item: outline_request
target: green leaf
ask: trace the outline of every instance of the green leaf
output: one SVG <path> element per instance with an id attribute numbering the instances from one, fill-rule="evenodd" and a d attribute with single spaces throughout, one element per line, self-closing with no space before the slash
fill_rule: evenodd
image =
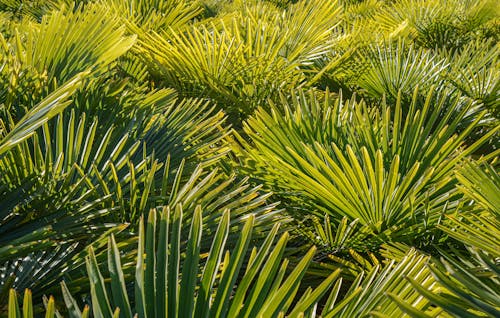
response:
<path id="1" fill-rule="evenodd" d="M 182 207 L 177 204 L 172 220 L 173 224 L 171 234 L 169 256 L 169 263 L 167 281 L 167 286 L 168 316 L 174 317 L 178 315 L 179 297 L 179 280 L 180 254 L 181 230 L 183 215 Z"/>
<path id="2" fill-rule="evenodd" d="M 145 305 L 147 317 L 155 317 L 155 310 L 156 306 L 155 302 L 156 286 L 156 260 L 155 256 L 156 244 L 156 211 L 151 210 L 148 216 L 147 224 L 146 229 L 146 235 L 145 250 L 146 258 L 144 276 L 144 285 L 145 297 L 146 301 Z"/>
<path id="3" fill-rule="evenodd" d="M 143 317 L 147 317 L 146 310 L 145 286 L 144 279 L 144 243 L 145 239 L 144 228 L 144 218 L 142 215 L 139 222 L 139 230 L 138 241 L 137 256 L 135 276 L 135 284 L 134 291 L 136 306 L 136 311 L 139 316 Z"/>
<path id="4" fill-rule="evenodd" d="M 31 291 L 27 289 L 26 289 L 24 294 L 23 305 L 23 317 L 25 318 L 29 318 L 33 317 L 34 311 L 33 313 L 32 295 Z"/>
<path id="5" fill-rule="evenodd" d="M 169 235 L 170 214 L 170 210 L 165 206 L 160 214 L 159 228 L 158 249 L 156 253 L 157 286 L 156 287 L 156 315 L 159 317 L 166 317 L 167 311 L 167 300 L 168 296 L 167 289 L 168 284 L 167 279 L 168 273 L 169 259 L 167 251 L 169 244 L 168 233 Z"/>
<path id="6" fill-rule="evenodd" d="M 114 235 L 111 235 L 108 244 L 108 266 L 110 274 L 111 282 L 111 287 L 112 295 L 115 305 L 120 309 L 124 316 L 128 318 L 132 318 L 132 313 L 130 310 L 130 306 L 128 298 L 126 286 L 121 264 L 119 251 L 115 241 Z"/>
<path id="7" fill-rule="evenodd" d="M 306 270 L 316 251 L 316 247 L 312 247 L 296 266 L 290 274 L 285 281 L 279 288 L 272 296 L 267 298 L 265 303 L 259 313 L 261 315 L 270 317 L 278 314 L 279 311 L 286 311 L 286 302 L 291 300 L 294 297 L 301 280 Z"/>
<path id="8" fill-rule="evenodd" d="M 243 257 L 246 253 L 250 241 L 254 218 L 253 214 L 249 216 L 242 230 L 239 238 L 236 244 L 232 254 L 229 259 L 228 268 L 225 268 L 222 274 L 220 282 L 212 304 L 209 317 L 217 317 L 226 315 L 231 292 L 237 279 L 238 273 L 243 263 L 244 257 Z"/>
<path id="9" fill-rule="evenodd" d="M 299 316 L 299 314 L 305 312 L 311 308 L 317 301 L 317 300 L 322 298 L 323 296 L 337 279 L 340 274 L 340 268 L 334 272 L 327 278 L 317 287 L 314 290 L 305 300 L 300 303 L 300 305 L 296 305 L 293 310 L 288 316 L 293 317 L 294 315 Z"/>
<path id="10" fill-rule="evenodd" d="M 55 310 L 55 301 L 53 297 L 51 295 L 46 306 L 46 311 L 45 318 L 54 318 L 55 316 L 56 311 Z"/>
<path id="11" fill-rule="evenodd" d="M 78 305 L 76 301 L 72 296 L 69 290 L 64 281 L 62 281 L 61 284 L 62 295 L 68 311 L 69 317 L 74 318 L 79 318 L 84 317 L 82 313 L 79 309 Z M 87 308 L 86 306 L 87 310 L 88 312 L 88 306 Z"/>
<path id="12" fill-rule="evenodd" d="M 182 280 L 180 286 L 180 291 L 179 295 L 180 299 L 179 307 L 178 311 L 187 317 L 192 316 L 194 309 L 195 289 L 197 281 L 200 247 L 200 243 L 202 232 L 202 213 L 201 208 L 199 205 L 195 210 L 188 239 L 187 249 L 182 271 Z"/>
<path id="13" fill-rule="evenodd" d="M 87 272 L 89 277 L 90 283 L 91 293 L 91 297 L 93 305 L 92 307 L 94 315 L 98 318 L 110 317 L 112 316 L 112 312 L 108 298 L 103 276 L 102 276 L 98 267 L 98 263 L 96 258 L 92 247 L 89 247 L 89 256 L 87 256 L 86 261 Z"/>
<path id="14" fill-rule="evenodd" d="M 228 235 L 229 230 L 230 214 L 229 210 L 226 210 L 223 215 L 219 224 L 214 238 L 204 267 L 202 273 L 200 289 L 198 291 L 198 295 L 196 298 L 196 304 L 194 314 L 195 317 L 207 317 L 210 307 L 210 301 L 214 286 L 213 285 L 224 253 L 224 249 Z"/>
<path id="15" fill-rule="evenodd" d="M 21 317 L 21 314 L 17 300 L 17 295 L 15 290 L 14 289 L 10 289 L 9 295 L 8 310 L 9 314 L 9 318 L 14 318 Z"/>
<path id="16" fill-rule="evenodd" d="M 89 74 L 87 73 L 80 73 L 67 82 L 62 86 L 44 99 L 36 106 L 29 111 L 16 125 L 7 135 L 0 139 L 0 157 L 15 146 L 33 135 L 36 130 L 50 119 L 65 109 L 69 104 L 68 99 L 81 85 L 83 78 Z"/>

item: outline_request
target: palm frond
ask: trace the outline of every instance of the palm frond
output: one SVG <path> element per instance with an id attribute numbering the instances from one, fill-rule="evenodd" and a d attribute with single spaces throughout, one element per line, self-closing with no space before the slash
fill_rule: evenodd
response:
<path id="1" fill-rule="evenodd" d="M 440 250 L 441 258 L 429 264 L 429 268 L 438 283 L 441 287 L 437 291 L 428 289 L 417 282 L 410 280 L 415 289 L 437 306 L 452 316 L 467 317 L 494 317 L 500 313 L 500 295 L 498 291 L 498 278 L 500 271 L 498 264 L 498 247 L 499 225 L 498 218 L 491 215 L 483 215 L 474 217 L 464 217 L 461 221 L 454 219 L 439 228 L 466 246 L 462 249 L 456 249 Z M 407 304 L 398 300 L 399 305 L 404 309 Z M 408 312 L 411 316 L 418 317 L 415 313 Z"/>
<path id="2" fill-rule="evenodd" d="M 425 94 L 432 85 L 437 85 L 441 79 L 440 77 L 447 65 L 445 61 L 435 56 L 432 52 L 417 48 L 411 44 L 407 49 L 404 41 L 399 41 L 395 44 L 390 42 L 384 46 L 373 47 L 370 52 L 361 52 L 362 55 L 361 60 L 365 59 L 369 60 L 360 62 L 369 64 L 357 83 L 369 96 L 379 98 L 385 96 L 395 101 L 400 93 L 405 98 L 410 98 L 417 86 Z"/>
<path id="3" fill-rule="evenodd" d="M 242 267 L 249 248 L 254 217 L 249 216 L 232 251 L 225 251 L 230 227 L 230 212 L 226 211 L 220 221 L 207 259 L 202 263 L 200 257 L 202 233 L 202 210 L 197 208 L 192 221 L 188 239 L 184 244 L 181 238 L 181 229 L 183 222 L 182 208 L 178 205 L 173 213 L 166 207 L 159 213 L 151 209 L 146 225 L 141 218 L 134 288 L 134 297 L 128 294 L 121 266 L 120 253 L 113 236 L 108 241 L 108 266 L 111 277 L 109 287 L 101 273 L 93 251 L 89 248 L 89 255 L 86 259 L 88 273 L 91 285 L 92 310 L 95 316 L 111 316 L 119 311 L 126 317 L 132 317 L 135 313 L 140 317 L 153 316 L 182 315 L 199 317 L 210 316 L 218 317 L 223 315 L 260 316 L 274 317 L 288 312 L 293 316 L 305 311 L 314 306 L 330 287 L 338 276 L 339 271 L 332 273 L 323 283 L 294 305 L 290 302 L 295 297 L 301 280 L 315 252 L 313 247 L 288 275 L 284 275 L 288 261 L 281 259 L 289 234 L 283 234 L 275 243 L 279 225 L 274 226 L 261 246 L 253 249 L 252 256 L 246 269 Z M 9 313 L 15 316 L 18 311 L 15 292 L 11 292 L 10 297 Z M 76 301 L 65 292 L 67 306 L 79 317 L 84 315 L 75 308 Z M 31 308 L 28 291 L 24 314 L 28 314 L 26 308 Z M 242 275 L 240 284 L 235 285 L 237 278 Z"/>
<path id="4" fill-rule="evenodd" d="M 236 16 L 226 19 L 213 20 L 208 23 L 194 26 L 182 33 L 154 34 L 140 42 L 138 52 L 144 55 L 154 73 L 168 85 L 172 85 L 182 92 L 198 95 L 202 94 L 218 102 L 233 119 L 237 113 L 243 118 L 247 116 L 260 104 L 274 95 L 277 88 L 292 87 L 305 81 L 306 67 L 327 53 L 331 46 L 330 31 L 339 20 L 340 10 L 334 3 L 327 1 L 315 2 L 303 1 L 283 11 L 283 15 L 273 15 L 272 11 L 258 10 L 262 5 L 244 7 L 243 11 Z"/>
<path id="5" fill-rule="evenodd" d="M 235 147 L 235 151 L 247 158 L 248 172 L 291 201 L 300 201 L 302 205 L 307 204 L 317 216 L 329 215 L 331 222 L 338 224 L 343 216 L 351 220 L 358 219 L 361 226 L 368 226 L 380 242 L 374 241 L 375 245 L 385 241 L 395 241 L 417 244 L 419 240 L 411 242 L 411 237 L 432 235 L 432 228 L 440 222 L 443 214 L 452 213 L 460 203 L 460 194 L 455 190 L 454 166 L 494 135 L 495 131 L 491 131 L 469 147 L 465 147 L 464 142 L 481 117 L 476 118 L 457 135 L 457 129 L 467 115 L 471 105 L 458 98 L 451 99 L 447 94 L 428 95 L 424 104 L 420 106 L 416 94 L 410 106 L 399 100 L 393 108 L 386 105 L 381 113 L 375 108 L 368 108 L 365 103 L 332 101 L 327 97 L 320 99 L 301 94 L 289 102 L 285 99 L 269 113 L 261 109 L 247 121 L 244 128 L 245 132 L 252 140 L 252 145 L 240 138 L 242 148 Z M 290 209 L 292 216 L 302 220 L 301 209 L 294 210 L 292 205 Z M 403 118 L 403 107 L 409 109 Z M 407 237 L 409 226 L 413 234 Z"/>
<path id="6" fill-rule="evenodd" d="M 500 191 L 500 176 L 495 166 L 488 164 L 479 165 L 473 162 L 465 163 L 463 167 L 456 172 L 457 178 L 460 183 L 457 187 L 469 197 L 474 200 L 486 210 L 492 212 L 496 217 L 500 216 L 500 198 L 497 196 Z"/>
<path id="7" fill-rule="evenodd" d="M 426 265 L 428 257 L 421 255 L 416 251 L 410 250 L 400 262 L 396 262 L 392 261 L 382 267 L 375 267 L 365 275 L 361 273 L 353 283 L 342 300 L 336 301 L 335 296 L 330 300 L 324 310 L 323 317 L 360 317 L 370 315 L 378 317 L 401 317 L 405 314 L 391 298 L 395 297 L 403 298 L 415 310 L 421 312 L 432 310 L 431 302 L 422 297 L 407 280 L 408 277 L 431 290 L 436 289 L 436 282 Z"/>
<path id="8" fill-rule="evenodd" d="M 29 65 L 33 65 L 41 71 L 46 70 L 49 84 L 54 76 L 59 81 L 65 81 L 83 70 L 89 69 L 93 72 L 98 72 L 103 70 L 112 62 L 129 50 L 135 41 L 135 36 L 125 36 L 125 31 L 115 16 L 108 14 L 102 14 L 102 6 L 95 4 L 89 4 L 81 8 L 77 7 L 71 8 L 62 7 L 61 9 L 44 16 L 40 24 L 27 26 L 25 33 L 20 33 L 25 43 L 22 47 L 16 47 L 17 50 L 23 53 L 24 58 L 23 62 Z M 62 29 L 66 31 L 62 33 L 57 31 Z M 96 25 L 101 26 L 96 29 Z"/>
<path id="9" fill-rule="evenodd" d="M 176 0 L 170 0 L 166 1 L 162 0 L 146 1 L 147 0 L 135 1 L 104 0 L 103 2 L 109 11 L 113 12 L 122 19 L 133 33 L 137 33 L 140 38 L 143 31 L 158 31 L 169 28 L 174 29 L 179 29 L 186 26 L 191 21 L 201 14 L 202 10 L 198 3 L 190 1 Z"/>
<path id="10" fill-rule="evenodd" d="M 3 156 L 12 148 L 33 135 L 36 130 L 50 119 L 62 111 L 69 105 L 68 98 L 79 88 L 86 73 L 83 73 L 76 76 L 71 80 L 66 83 L 43 100 L 20 119 L 10 131 L 6 132 L 7 124 L 12 124 L 12 122 L 7 123 L 0 119 L 4 128 L 2 132 L 3 137 L 0 141 L 0 156 Z"/>

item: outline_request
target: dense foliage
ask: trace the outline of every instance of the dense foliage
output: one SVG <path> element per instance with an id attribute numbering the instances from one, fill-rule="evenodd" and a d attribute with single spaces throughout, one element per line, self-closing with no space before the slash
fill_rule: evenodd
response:
<path id="1" fill-rule="evenodd" d="M 493 0 L 239 0 L 229 1 L 207 0 L 0 0 L 0 317 L 358 317 L 499 317 L 500 311 L 500 177 L 498 169 L 500 121 L 500 4 Z"/>

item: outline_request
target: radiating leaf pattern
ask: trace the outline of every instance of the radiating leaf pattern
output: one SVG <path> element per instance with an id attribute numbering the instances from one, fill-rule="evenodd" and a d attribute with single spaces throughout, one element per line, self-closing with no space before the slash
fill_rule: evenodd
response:
<path id="1" fill-rule="evenodd" d="M 499 273 L 499 93 L 500 8 L 495 0 L 293 0 L 43 0 L 0 0 L 0 317 L 495 317 L 500 316 Z"/>

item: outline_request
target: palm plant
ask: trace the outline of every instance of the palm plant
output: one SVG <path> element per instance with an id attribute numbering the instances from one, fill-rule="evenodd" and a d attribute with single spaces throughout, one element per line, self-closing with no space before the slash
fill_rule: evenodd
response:
<path id="1" fill-rule="evenodd" d="M 439 292 L 431 291 L 412 280 L 409 281 L 421 294 L 443 310 L 453 316 L 466 317 L 494 317 L 500 313 L 500 295 L 498 291 L 498 276 L 499 270 L 498 259 L 500 255 L 498 251 L 499 223 L 498 218 L 499 214 L 498 205 L 494 205 L 498 198 L 497 194 L 500 184 L 499 174 L 491 165 L 474 165 L 468 162 L 459 171 L 460 189 L 468 196 L 479 202 L 478 210 L 470 212 L 462 216 L 454 216 L 438 227 L 466 248 L 453 248 L 446 250 L 440 249 L 441 260 L 435 260 L 429 264 L 429 268 L 436 280 L 443 288 Z M 423 315 L 415 311 L 403 302 L 398 301 L 399 305 L 413 317 L 434 317 L 437 315 Z"/>
<path id="2" fill-rule="evenodd" d="M 367 63 L 368 65 L 359 79 L 356 84 L 366 91 L 367 95 L 373 97 L 380 98 L 384 96 L 392 101 L 396 100 L 400 93 L 406 100 L 411 98 L 415 87 L 419 87 L 420 91 L 425 94 L 432 86 L 439 86 L 442 72 L 448 66 L 444 60 L 423 49 L 418 49 L 411 45 L 407 49 L 403 40 L 395 44 L 390 43 L 385 46 L 379 46 L 372 48 L 371 52 L 360 52 L 366 56 L 359 57 L 361 60 L 368 59 L 368 61 L 357 62 L 362 64 Z"/>
<path id="3" fill-rule="evenodd" d="M 463 50 L 456 52 L 444 49 L 440 50 L 439 54 L 448 60 L 450 66 L 448 71 L 445 75 L 445 79 L 451 86 L 456 88 L 463 94 L 482 104 L 489 109 L 493 116 L 498 119 L 498 109 L 496 105 L 498 104 L 498 80 L 499 64 L 498 57 L 500 48 L 488 39 L 487 41 L 474 41 L 464 46 Z"/>
<path id="4" fill-rule="evenodd" d="M 5 279 L 16 274 L 15 287 L 32 287 L 36 284 L 52 284 L 63 275 L 72 274 L 53 270 L 58 267 L 67 268 L 71 263 L 73 272 L 78 268 L 79 251 L 106 231 L 123 222 L 137 223 L 139 211 L 158 205 L 183 203 L 187 209 L 196 204 L 201 204 L 208 213 L 204 216 L 208 225 L 206 232 L 214 230 L 211 226 L 226 207 L 234 210 L 234 223 L 250 211 L 257 213 L 262 232 L 268 222 L 278 217 L 274 204 L 267 201 L 268 196 L 259 192 L 260 187 L 249 187 L 247 179 L 221 173 L 216 170 L 210 172 L 206 169 L 226 153 L 225 146 L 215 147 L 227 133 L 220 125 L 223 118 L 220 113 L 214 115 L 206 106 L 195 101 L 185 101 L 179 104 L 173 100 L 165 109 L 146 120 L 143 143 L 134 138 L 129 125 L 124 128 L 113 125 L 100 127 L 97 119 L 87 122 L 85 113 L 81 113 L 78 120 L 73 109 L 68 117 L 60 115 L 52 125 L 44 124 L 43 134 L 35 134 L 34 138 L 24 145 L 7 153 L 2 160 L 3 181 L 2 198 L 4 211 L 10 216 L 2 224 L 2 230 L 9 234 L 2 237 L 2 241 L 6 244 L 2 261 L 7 261 L 2 269 Z M 43 272 L 49 268 L 48 277 L 41 274 L 36 282 L 22 279 L 31 275 L 28 264 L 39 256 L 27 254 L 51 246 L 64 244 L 71 246 L 70 253 L 43 254 L 46 261 L 34 266 L 33 270 Z M 46 244 L 35 247 L 33 243 L 42 237 L 32 235 L 44 228 L 45 224 L 53 230 L 43 232 Z M 20 253 L 12 254 L 17 238 L 24 234 L 28 235 L 26 247 L 18 246 Z M 197 112 L 187 112 L 192 105 L 200 106 Z M 26 218 L 26 216 L 44 216 L 43 222 L 39 219 Z M 25 257 L 23 267 L 18 262 L 18 257 Z M 100 130 L 102 138 L 98 143 L 94 143 Z M 103 226 L 90 226 L 90 223 L 104 222 Z M 190 127 L 208 128 L 196 131 Z M 24 188 L 27 192 L 20 195 L 19 191 Z M 117 227 L 113 231 L 121 231 L 124 227 Z M 155 125 L 147 124 L 154 119 Z M 156 159 L 165 156 L 165 161 Z"/>
<path id="5" fill-rule="evenodd" d="M 234 149 L 240 153 L 246 171 L 291 202 L 290 211 L 295 218 L 303 221 L 304 215 L 301 208 L 295 210 L 293 202 L 310 207 L 315 216 L 323 217 L 326 213 L 333 224 L 338 224 L 343 217 L 347 217 L 349 221 L 358 220 L 360 226 L 367 229 L 354 232 L 365 238 L 369 231 L 375 250 L 383 242 L 394 241 L 412 244 L 427 244 L 423 237 L 434 237 L 434 226 L 441 222 L 443 214 L 452 213 L 460 204 L 460 194 L 456 192 L 453 168 L 461 159 L 472 153 L 496 133 L 491 131 L 469 147 L 464 145 L 465 140 L 484 114 L 476 118 L 457 135 L 457 129 L 467 115 L 472 106 L 459 98 L 452 100 L 446 94 L 428 95 L 424 104 L 420 105 L 416 96 L 411 104 L 406 106 L 399 99 L 394 108 L 386 106 L 380 111 L 354 101 L 344 104 L 340 99 L 333 102 L 327 97 L 318 100 L 314 95 L 300 94 L 289 103 L 284 99 L 281 105 L 274 106 L 272 114 L 261 109 L 244 125 L 245 132 L 252 140 L 252 145 L 240 138 L 240 145 Z M 364 239 L 361 244 L 366 248 L 371 245 Z M 403 117 L 403 107 L 407 107 L 408 113 Z M 410 236 L 407 228 L 413 229 Z"/>
<path id="6" fill-rule="evenodd" d="M 129 1 L 103 0 L 102 3 L 123 20 L 132 32 L 141 30 L 148 31 L 153 30 L 158 31 L 166 28 L 177 29 L 184 27 L 201 13 L 202 9 L 198 3 L 189 1 L 170 0 L 166 1 L 159 0 L 151 1 Z M 138 32 L 139 37 L 142 32 Z"/>
<path id="7" fill-rule="evenodd" d="M 156 0 L 34 1 L 0 0 L 0 315 L 32 317 L 46 308 L 47 316 L 137 316 L 404 317 L 498 317 L 498 187 L 498 7 L 493 0 L 422 0 L 268 1 Z M 22 313 L 18 308 L 16 291 L 26 289 Z M 151 210 L 146 223 L 141 214 Z"/>
<path id="8" fill-rule="evenodd" d="M 390 31 L 395 30 L 413 39 L 418 45 L 433 49 L 437 47 L 445 47 L 453 49 L 459 49 L 471 39 L 482 35 L 477 30 L 487 26 L 489 20 L 494 20 L 498 15 L 494 1 L 486 0 L 477 1 L 459 0 L 448 1 L 448 5 L 442 5 L 440 1 L 428 0 L 424 1 L 402 0 L 393 3 L 380 12 L 374 19 L 379 26 Z"/>
<path id="9" fill-rule="evenodd" d="M 227 242 L 230 224 L 228 210 L 221 219 L 205 261 L 200 258 L 202 234 L 202 213 L 200 207 L 196 210 L 187 241 L 181 239 L 183 213 L 180 204 L 173 213 L 168 207 L 159 212 L 151 209 L 145 230 L 141 217 L 134 284 L 130 287 L 122 270 L 120 251 L 113 236 L 108 240 L 108 267 L 111 279 L 104 279 L 91 247 L 86 261 L 88 274 L 91 282 L 90 296 L 94 317 L 131 317 L 136 314 L 140 317 L 159 315 L 163 317 L 182 315 L 187 317 L 224 316 L 256 316 L 277 317 L 287 313 L 291 317 L 301 316 L 315 317 L 319 314 L 315 308 L 317 302 L 328 290 L 335 283 L 321 312 L 321 317 L 347 317 L 370 314 L 380 316 L 387 314 L 398 315 L 402 313 L 396 303 L 383 294 L 388 293 L 413 305 L 416 310 L 431 311 L 430 303 L 424 298 L 406 281 L 405 276 L 429 288 L 434 288 L 436 283 L 425 265 L 429 258 L 411 250 L 398 262 L 393 261 L 383 266 L 377 266 L 367 273 L 361 273 L 344 296 L 339 295 L 343 282 L 338 278 L 340 270 L 333 271 L 316 289 L 309 289 L 297 300 L 293 302 L 301 280 L 314 254 L 315 248 L 311 249 L 288 275 L 285 270 L 289 261 L 282 259 L 288 237 L 287 233 L 283 234 L 273 246 L 280 225 L 274 226 L 260 247 L 251 250 L 246 269 L 243 265 L 249 248 L 254 217 L 250 215 L 244 226 L 232 252 L 224 252 Z M 71 295 L 66 285 L 62 283 L 64 299 L 70 317 L 88 317 L 89 307 L 79 310 L 78 303 Z M 9 317 L 20 317 L 15 291 L 10 292 Z M 33 311 L 31 293 L 26 290 L 23 305 L 23 315 L 29 317 Z M 47 316 L 52 318 L 56 312 L 53 297 L 46 302 Z"/>
<path id="10" fill-rule="evenodd" d="M 181 240 L 181 229 L 183 225 L 183 214 L 182 209 L 179 204 L 172 213 L 169 208 L 165 208 L 159 213 L 154 210 L 150 211 L 145 231 L 142 217 L 140 223 L 134 287 L 134 297 L 130 299 L 122 269 L 119 250 L 113 235 L 108 241 L 108 267 L 111 278 L 109 287 L 102 275 L 92 248 L 89 249 L 89 255 L 86 259 L 87 270 L 91 284 L 90 292 L 94 316 L 99 317 L 123 316 L 132 318 L 136 313 L 139 317 L 156 316 L 177 316 L 181 314 L 186 317 L 225 316 L 264 316 L 273 317 L 288 311 L 292 317 L 312 308 L 327 291 L 340 272 L 333 272 L 325 282 L 314 290 L 310 291 L 293 305 L 292 301 L 297 292 L 301 280 L 314 254 L 315 248 L 311 249 L 290 273 L 286 275 L 287 261 L 281 259 L 289 236 L 284 234 L 274 243 L 279 225 L 274 226 L 260 247 L 249 250 L 254 219 L 252 215 L 248 217 L 232 252 L 225 251 L 230 230 L 230 212 L 226 211 L 220 220 L 207 259 L 200 263 L 202 231 L 202 212 L 200 206 L 196 209 L 187 241 Z M 81 313 L 76 302 L 63 283 L 64 298 L 70 317 L 86 317 L 88 313 L 88 306 Z M 9 317 L 16 317 L 21 314 L 17 308 L 15 292 L 10 293 Z M 23 314 L 29 316 L 33 311 L 29 292 L 26 292 Z M 48 302 L 47 311 L 48 318 L 54 316 L 53 300 Z M 250 251 L 247 268 L 242 267 Z M 240 276 L 241 284 L 234 285 Z"/>
<path id="11" fill-rule="evenodd" d="M 2 201 L 0 231 L 2 235 L 2 272 L 8 275 L 2 276 L 1 288 L 7 288 L 11 284 L 33 284 L 32 280 L 26 281 L 21 275 L 15 281 L 10 274 L 12 268 L 22 269 L 27 277 L 31 277 L 33 270 L 38 271 L 41 278 L 48 274 L 46 283 L 52 282 L 53 278 L 58 276 L 57 272 L 46 273 L 46 268 L 56 268 L 76 254 L 81 237 L 94 238 L 114 227 L 112 223 L 92 228 L 91 221 L 110 211 L 100 208 L 102 198 L 91 198 L 84 204 L 80 203 L 92 192 L 78 192 L 78 185 L 85 184 L 86 176 L 68 162 L 78 155 L 70 149 L 65 159 L 60 153 L 63 145 L 61 129 L 58 133 L 54 158 L 49 131 L 50 119 L 59 114 L 72 103 L 68 100 L 82 85 L 107 68 L 115 59 L 128 50 L 134 41 L 134 37 L 124 37 L 122 28 L 118 28 L 112 17 L 92 14 L 92 8 L 72 11 L 63 8 L 44 17 L 41 24 L 33 22 L 27 23 L 9 39 L 2 38 L 2 86 L 2 110 L 0 119 L 2 123 L 0 195 Z M 92 25 L 106 22 L 107 26 L 96 32 Z M 58 35 L 57 30 L 62 25 L 66 25 L 66 34 Z M 61 245 L 52 253 L 47 253 L 42 250 Z M 59 46 L 53 43 L 62 39 L 65 45 Z M 79 63 L 68 63 L 72 58 L 78 59 Z M 43 137 L 38 130 L 41 126 L 44 131 Z M 81 41 L 88 36 L 92 41 Z M 70 47 L 73 55 L 67 54 Z M 47 265 L 39 267 L 45 261 Z M 52 223 L 59 218 L 59 223 Z"/>
<path id="12" fill-rule="evenodd" d="M 135 41 L 134 37 L 124 37 L 124 28 L 119 26 L 115 16 L 95 14 L 100 7 L 95 5 L 82 9 L 77 7 L 68 9 L 64 7 L 45 16 L 40 23 L 32 22 L 20 25 L 18 32 L 8 39 L 1 37 L 2 45 L 2 70 L 1 74 L 3 109 L 1 118 L 8 123 L 18 120 L 22 115 L 56 87 L 70 80 L 77 74 L 81 72 L 91 72 L 89 79 L 106 70 L 109 65 L 128 50 Z M 101 24 L 106 26 L 96 31 L 93 26 Z M 62 35 L 57 32 L 60 26 L 66 30 Z M 55 45 L 62 42 L 64 45 Z M 8 116 L 14 117 L 9 120 Z"/>
<path id="13" fill-rule="evenodd" d="M 466 75 L 458 75 L 469 67 L 460 63 L 460 58 L 445 59 L 435 51 L 446 51 L 448 56 L 467 54 L 472 43 L 495 42 L 495 31 L 483 31 L 493 28 L 498 17 L 498 11 L 493 1 L 449 1 L 449 5 L 443 5 L 438 1 L 421 1 L 405 0 L 388 3 L 364 1 L 358 4 L 346 5 L 345 19 L 340 30 L 343 40 L 335 49 L 355 48 L 357 58 L 355 63 L 350 63 L 342 76 L 343 90 L 357 86 L 367 90 L 367 95 L 379 98 L 383 95 L 395 99 L 400 90 L 409 97 L 417 84 L 424 94 L 430 85 L 446 81 L 453 86 L 459 86 L 465 95 L 473 94 L 475 98 L 494 97 L 492 89 L 496 82 L 493 74 L 498 68 L 476 69 Z M 443 78 L 447 68 L 455 69 L 459 72 Z M 471 61 L 471 67 L 474 67 L 475 61 Z"/>
<path id="14" fill-rule="evenodd" d="M 207 169 L 227 153 L 229 149 L 222 140 L 229 131 L 223 126 L 225 115 L 201 100 L 179 100 L 172 89 L 149 90 L 141 85 L 127 84 L 126 80 L 115 82 L 112 78 L 119 70 L 109 68 L 119 55 L 125 53 L 133 42 L 133 37 L 124 37 L 124 27 L 118 27 L 118 21 L 111 15 L 100 15 L 95 11 L 103 7 L 95 4 L 73 10 L 63 9 L 43 18 L 43 29 L 34 22 L 21 33 L 3 42 L 5 66 L 3 70 L 5 91 L 1 123 L 0 194 L 2 219 L 0 226 L 2 249 L 0 259 L 1 289 L 37 287 L 50 288 L 64 275 L 71 276 L 83 265 L 82 252 L 91 242 L 97 248 L 102 247 L 106 234 L 124 231 L 126 221 L 133 224 L 123 239 L 133 233 L 140 211 L 157 205 L 183 203 L 188 208 L 194 204 L 202 204 L 206 211 L 207 224 L 212 224 L 227 206 L 235 210 L 235 216 L 253 210 L 260 216 L 258 224 L 266 228 L 269 221 L 276 218 L 275 204 L 267 202 L 267 196 L 259 192 L 259 187 L 249 187 L 245 178 L 219 173 Z M 57 40 L 56 25 L 67 25 L 65 46 L 43 46 Z M 80 63 L 69 63 L 67 52 L 71 46 L 73 58 L 79 59 Z M 64 84 L 64 80 L 79 70 L 84 72 Z M 92 25 L 107 23 L 97 34 Z M 43 99 L 53 88 L 57 87 L 54 93 Z M 92 41 L 80 41 L 87 35 Z M 54 248 L 52 253 L 44 252 L 47 248 Z M 85 79 L 85 89 L 79 89 Z M 34 106 L 37 100 L 43 100 L 38 106 Z M 71 94 L 74 101 L 66 101 Z M 36 273 L 38 280 L 30 279 Z M 69 105 L 71 110 L 62 112 Z"/>
<path id="15" fill-rule="evenodd" d="M 10 12 L 16 17 L 20 19 L 32 20 L 36 20 L 40 19 L 47 13 L 58 8 L 60 4 L 64 2 L 64 0 L 51 0 L 40 2 L 39 1 L 35 2 L 31 1 L 27 5 L 21 0 L 4 0 L 0 2 L 0 9 L 4 12 Z"/>
<path id="16" fill-rule="evenodd" d="M 173 33 L 153 34 L 139 44 L 139 52 L 145 56 L 152 69 L 165 84 L 174 86 L 182 93 L 187 92 L 205 95 L 219 103 L 231 117 L 234 123 L 238 123 L 238 117 L 244 118 L 249 115 L 256 106 L 261 104 L 279 88 L 290 88 L 300 84 L 306 80 L 303 68 L 326 53 L 330 46 L 329 32 L 338 20 L 339 8 L 327 1 L 313 3 L 304 1 L 282 11 L 282 16 L 273 14 L 277 10 L 267 9 L 269 5 L 244 6 L 243 12 L 230 19 L 211 20 L 209 24 L 197 24 L 184 33 Z M 280 36 L 283 31 L 287 36 Z"/>

